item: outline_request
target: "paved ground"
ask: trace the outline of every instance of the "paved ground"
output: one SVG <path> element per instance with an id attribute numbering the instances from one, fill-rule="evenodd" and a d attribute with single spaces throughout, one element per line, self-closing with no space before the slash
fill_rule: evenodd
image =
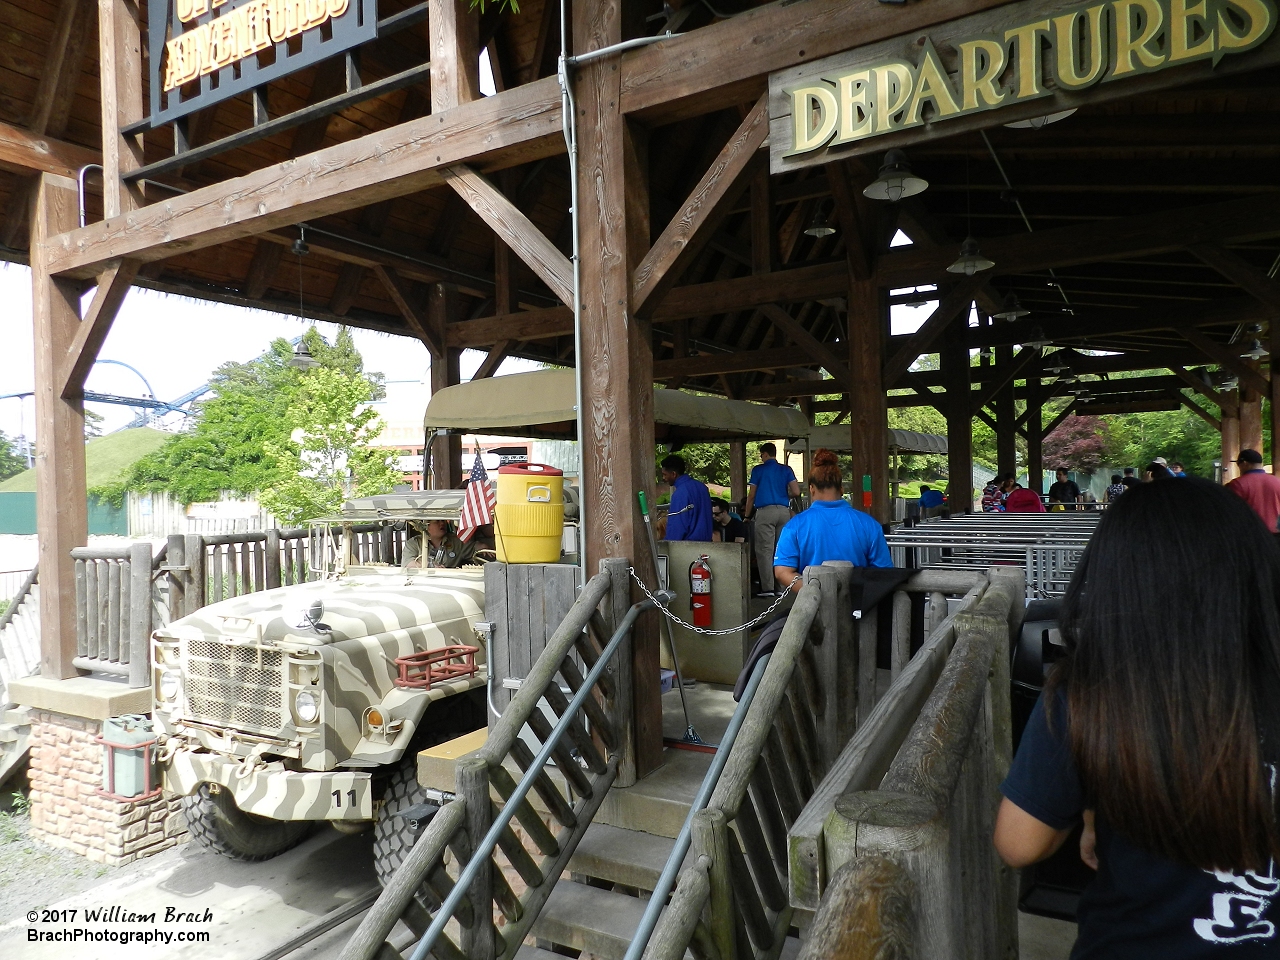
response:
<path id="1" fill-rule="evenodd" d="M 377 887 L 372 865 L 371 834 L 344 836 L 326 828 L 294 850 L 262 864 L 235 863 L 191 844 L 115 872 L 105 883 L 52 901 L 34 884 L 17 911 L 0 922 L 0 956 L 37 960 L 78 960 L 86 956 L 111 960 L 168 960 L 198 955 L 203 960 L 256 960 L 267 956 L 323 916 L 363 898 Z M 152 931 L 172 935 L 171 941 L 124 945 L 106 940 L 54 942 L 32 942 L 29 931 L 46 932 L 83 929 L 95 936 Z M 335 956 L 358 920 L 353 919 L 291 955 L 290 960 Z M 155 919 L 136 922 L 105 917 L 86 921 L 87 912 L 113 909 L 145 915 L 155 914 Z M 43 923 L 43 910 L 78 911 L 73 918 Z M 179 933 L 208 932 L 206 943 L 179 942 Z M 192 915 L 192 920 L 165 922 L 166 911 Z M 27 921 L 27 911 L 37 911 L 37 923 Z"/>

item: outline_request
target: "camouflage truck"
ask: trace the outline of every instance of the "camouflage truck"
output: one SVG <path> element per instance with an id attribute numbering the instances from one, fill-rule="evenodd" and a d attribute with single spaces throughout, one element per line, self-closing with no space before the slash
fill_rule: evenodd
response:
<path id="1" fill-rule="evenodd" d="M 420 749 L 484 726 L 486 695 L 485 646 L 475 629 L 484 612 L 483 567 L 407 569 L 398 562 L 404 539 L 432 519 L 457 521 L 463 491 L 431 491 L 348 502 L 341 517 L 312 525 L 310 581 L 217 602 L 154 632 L 152 643 L 154 719 L 160 735 L 159 760 L 164 790 L 181 797 L 192 836 L 206 847 L 239 860 L 264 860 L 296 844 L 323 821 L 350 833 L 373 827 L 379 877 L 388 878 L 412 844 L 414 824 L 398 815 L 430 799 L 416 782 L 415 755 Z M 370 520 L 384 528 L 370 533 Z"/>

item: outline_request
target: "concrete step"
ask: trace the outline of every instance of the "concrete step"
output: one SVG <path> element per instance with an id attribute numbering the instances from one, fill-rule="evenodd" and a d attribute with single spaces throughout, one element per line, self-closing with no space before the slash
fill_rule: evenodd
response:
<path id="1" fill-rule="evenodd" d="M 13 724 L 6 723 L 0 725 L 0 743 L 16 743 L 20 736 L 18 727 Z"/>
<path id="2" fill-rule="evenodd" d="M 673 848 L 672 839 L 638 831 L 624 829 L 597 822 L 589 827 L 569 863 L 570 872 L 604 880 L 645 891 L 652 891 Z"/>
<path id="3" fill-rule="evenodd" d="M 3 723 L 10 724 L 20 727 L 29 726 L 31 722 L 29 707 L 15 707 L 5 711 L 3 717 Z"/>
<path id="4" fill-rule="evenodd" d="M 676 837 L 713 758 L 711 753 L 667 747 L 664 751 L 662 766 L 632 786 L 610 789 L 594 819 L 596 823 L 603 823 L 628 830 L 641 831 L 668 838 Z"/>
<path id="5" fill-rule="evenodd" d="M 514 960 L 571 960 L 561 954 L 557 954 L 544 949 L 527 945 L 522 945 L 515 955 Z"/>
<path id="6" fill-rule="evenodd" d="M 622 960 L 643 915 L 647 901 L 583 884 L 561 880 L 555 887 L 531 931 L 535 937 L 612 960 Z"/>

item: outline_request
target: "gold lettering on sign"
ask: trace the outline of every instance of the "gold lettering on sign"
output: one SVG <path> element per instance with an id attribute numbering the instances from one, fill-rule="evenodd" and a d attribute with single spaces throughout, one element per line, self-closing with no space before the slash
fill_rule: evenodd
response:
<path id="1" fill-rule="evenodd" d="M 166 59 L 163 88 L 167 92 L 307 31 L 346 13 L 350 0 L 253 0 L 175 37 L 166 43 Z M 210 11 L 210 0 L 176 0 L 176 12 L 181 21 L 186 22 Z M 835 124 L 837 113 L 832 96 L 831 123 Z M 213 6 L 222 5 L 227 0 L 213 0 Z"/>
<path id="2" fill-rule="evenodd" d="M 1059 84 L 1069 89 L 1079 89 L 1089 86 L 1100 78 L 1107 65 L 1106 35 L 1104 21 L 1107 4 L 1100 4 L 1054 18 L 1054 44 L 1056 59 L 1056 75 Z M 1081 66 L 1080 46 L 1087 50 L 1087 61 Z M 1079 32 L 1082 26 L 1087 42 L 1078 46 Z"/>
<path id="3" fill-rule="evenodd" d="M 958 44 L 961 58 L 962 106 L 965 111 L 980 109 L 979 97 L 987 108 L 997 106 L 1005 99 L 1005 92 L 997 89 L 996 82 L 1005 68 L 1007 59 L 1004 45 L 993 39 L 978 39 Z"/>
<path id="4" fill-rule="evenodd" d="M 918 64 L 892 58 L 880 62 L 867 58 L 832 67 L 822 73 L 802 78 L 780 91 L 792 104 L 792 144 L 785 157 L 1000 107 L 1010 103 L 1084 89 L 1096 83 L 1190 62 L 1253 50 L 1270 37 L 1277 23 L 1277 0 L 1096 0 L 1048 18 L 1010 27 L 990 36 L 961 37 L 940 52 L 927 37 L 921 43 Z M 317 0 L 260 0 L 277 4 L 321 2 Z M 324 0 L 330 7 L 350 0 Z"/>

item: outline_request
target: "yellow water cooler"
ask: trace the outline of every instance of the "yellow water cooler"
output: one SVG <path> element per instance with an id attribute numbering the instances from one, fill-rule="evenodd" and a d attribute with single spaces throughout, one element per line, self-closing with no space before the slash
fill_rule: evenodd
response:
<path id="1" fill-rule="evenodd" d="M 551 563 L 560 560 L 564 520 L 563 475 L 561 470 L 544 464 L 524 463 L 503 466 L 498 471 L 495 519 L 495 535 L 497 560 L 510 563 Z"/>

